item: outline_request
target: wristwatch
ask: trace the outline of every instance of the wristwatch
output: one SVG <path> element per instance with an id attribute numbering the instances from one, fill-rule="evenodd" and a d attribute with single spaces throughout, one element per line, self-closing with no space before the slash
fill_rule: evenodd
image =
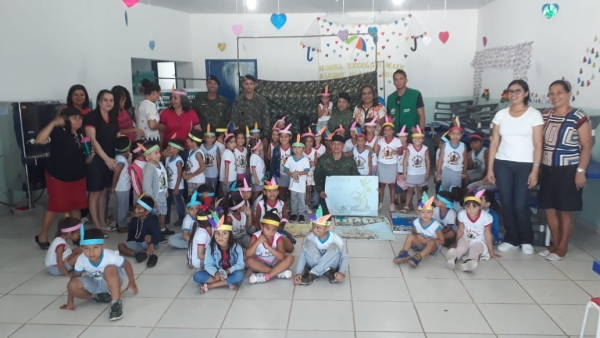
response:
<path id="1" fill-rule="evenodd" d="M 586 173 L 586 169 L 580 168 L 578 166 L 577 171 L 577 172 L 582 173 Z"/>

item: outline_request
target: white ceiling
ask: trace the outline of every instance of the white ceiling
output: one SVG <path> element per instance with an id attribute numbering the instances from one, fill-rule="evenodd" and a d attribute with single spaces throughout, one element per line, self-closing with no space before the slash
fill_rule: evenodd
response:
<path id="1" fill-rule="evenodd" d="M 372 12 L 373 1 L 375 5 L 375 11 L 408 11 L 427 10 L 429 5 L 429 10 L 443 10 L 446 1 L 448 10 L 471 9 L 480 8 L 495 0 L 404 0 L 401 5 L 396 5 L 390 0 L 279 0 L 279 8 L 282 13 L 319 13 L 342 12 L 342 7 L 344 2 L 346 12 Z M 236 13 L 236 0 L 141 0 L 141 2 L 156 6 L 168 8 L 189 13 L 207 13 L 232 14 Z M 278 0 L 257 0 L 257 8 L 252 11 L 246 10 L 246 13 L 277 13 Z M 245 0 L 237 0 L 237 13 L 244 13 L 243 4 Z"/>

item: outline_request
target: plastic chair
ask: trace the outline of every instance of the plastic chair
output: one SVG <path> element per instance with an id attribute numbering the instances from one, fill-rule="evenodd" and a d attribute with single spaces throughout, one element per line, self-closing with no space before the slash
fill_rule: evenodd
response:
<path id="1" fill-rule="evenodd" d="M 599 317 L 598 324 L 596 330 L 596 338 L 600 338 L 600 297 L 595 297 L 597 298 L 592 298 L 587 304 L 583 321 L 581 332 L 579 337 L 582 338 L 584 337 L 585 330 L 587 322 L 588 315 L 590 308 L 594 307 L 599 313 Z"/>

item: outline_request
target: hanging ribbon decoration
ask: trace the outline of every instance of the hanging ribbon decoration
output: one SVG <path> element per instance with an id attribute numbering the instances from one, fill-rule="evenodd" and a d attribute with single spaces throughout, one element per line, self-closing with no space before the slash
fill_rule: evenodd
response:
<path id="1" fill-rule="evenodd" d="M 414 42 L 414 47 L 409 48 L 412 49 L 410 50 L 414 52 L 416 51 L 418 46 L 417 43 L 418 37 L 415 37 L 413 38 Z"/>

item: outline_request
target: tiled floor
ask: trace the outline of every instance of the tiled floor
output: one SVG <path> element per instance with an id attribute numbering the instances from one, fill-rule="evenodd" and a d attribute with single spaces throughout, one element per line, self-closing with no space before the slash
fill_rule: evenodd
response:
<path id="1" fill-rule="evenodd" d="M 395 265 L 392 261 L 395 252 L 402 246 L 404 236 L 396 235 L 396 241 L 347 241 L 347 250 L 350 257 L 350 271 L 344 283 L 334 286 L 322 279 L 307 287 L 295 287 L 290 280 L 278 280 L 259 285 L 244 283 L 238 292 L 227 289 L 213 290 L 201 296 L 186 266 L 185 252 L 162 247 L 157 267 L 150 269 L 131 260 L 140 292 L 135 298 L 129 291 L 123 295 L 125 316 L 121 321 L 109 322 L 106 306 L 76 300 L 76 312 L 64 312 L 58 307 L 65 303 L 66 278 L 50 276 L 43 272 L 43 252 L 32 242 L 42 215 L 13 216 L 0 209 L 0 337 L 31 337 L 43 335 L 53 337 L 223 337 L 298 338 L 302 337 L 339 338 L 434 337 L 438 338 L 521 337 L 578 337 L 585 304 L 592 295 L 600 296 L 600 277 L 591 271 L 593 258 L 600 259 L 600 235 L 586 229 L 577 229 L 569 255 L 563 262 L 549 263 L 537 255 L 525 256 L 517 252 L 507 253 L 500 259 L 482 263 L 476 272 L 470 274 L 446 270 L 444 256 L 426 259 L 418 269 Z M 114 249 L 117 243 L 125 239 L 125 234 L 111 234 L 107 247 Z M 595 329 L 597 314 L 590 316 L 587 334 L 592 336 Z"/>

